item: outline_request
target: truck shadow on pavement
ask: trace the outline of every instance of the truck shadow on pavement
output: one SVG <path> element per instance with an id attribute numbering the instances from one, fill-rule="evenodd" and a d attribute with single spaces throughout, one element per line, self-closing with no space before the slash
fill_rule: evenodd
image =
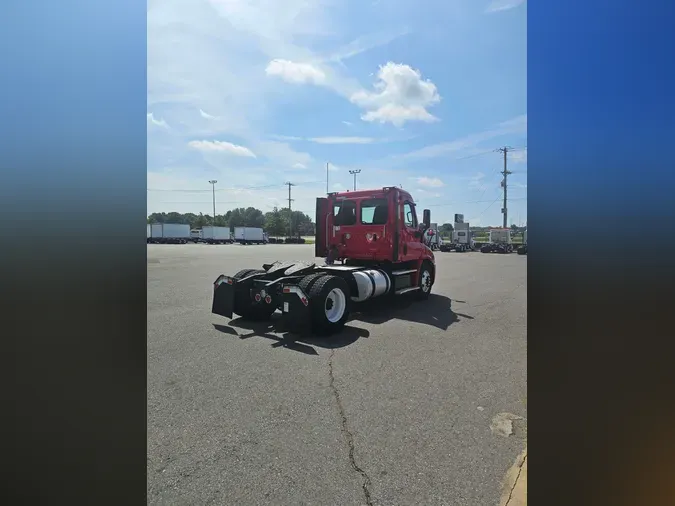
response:
<path id="1" fill-rule="evenodd" d="M 451 307 L 453 301 L 444 295 L 431 294 L 428 300 L 419 302 L 407 297 L 399 297 L 387 300 L 375 300 L 361 304 L 351 315 L 350 321 L 358 321 L 374 325 L 396 320 L 428 325 L 443 331 L 461 318 L 473 320 L 472 316 L 454 312 Z M 347 324 L 340 333 L 327 337 L 302 336 L 285 332 L 277 333 L 276 324 L 281 315 L 276 313 L 268 322 L 253 322 L 238 318 L 230 320 L 229 325 L 214 324 L 214 328 L 223 333 L 238 337 L 243 340 L 253 337 L 263 337 L 274 341 L 273 347 L 282 347 L 310 355 L 319 355 L 315 348 L 334 349 L 349 346 L 361 338 L 369 338 L 370 331 Z M 455 300 L 457 304 L 465 301 Z"/>
<path id="2" fill-rule="evenodd" d="M 233 319 L 226 325 L 214 324 L 214 328 L 218 331 L 238 337 L 243 340 L 253 337 L 263 337 L 274 341 L 272 347 L 277 348 L 282 347 L 310 355 L 319 355 L 315 348 L 334 349 L 350 346 L 360 338 L 367 338 L 371 334 L 368 330 L 346 325 L 339 333 L 329 337 L 322 337 L 304 336 L 287 332 L 278 333 L 276 325 L 281 316 L 279 313 L 273 315 L 269 321 L 263 322 L 253 322 L 238 318 Z"/>
<path id="3" fill-rule="evenodd" d="M 451 324 L 458 322 L 461 318 L 473 320 L 472 316 L 453 311 L 452 306 L 453 300 L 444 295 L 430 294 L 426 301 L 417 301 L 410 297 L 402 296 L 387 300 L 381 300 L 375 299 L 362 304 L 352 315 L 351 320 L 356 320 L 371 324 L 382 324 L 392 320 L 396 320 L 427 325 L 446 331 Z M 458 304 L 466 301 L 454 300 Z"/>

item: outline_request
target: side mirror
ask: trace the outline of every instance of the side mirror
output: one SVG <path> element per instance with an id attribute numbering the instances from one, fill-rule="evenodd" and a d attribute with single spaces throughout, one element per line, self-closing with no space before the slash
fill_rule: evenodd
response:
<path id="1" fill-rule="evenodd" d="M 423 212 L 423 223 L 426 224 L 427 228 L 430 227 L 431 223 L 431 213 L 429 209 L 425 209 Z"/>

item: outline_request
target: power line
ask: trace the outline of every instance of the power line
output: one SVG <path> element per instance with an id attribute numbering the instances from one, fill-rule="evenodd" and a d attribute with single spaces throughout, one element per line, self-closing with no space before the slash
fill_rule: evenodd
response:
<path id="1" fill-rule="evenodd" d="M 286 186 L 286 183 L 279 183 L 277 184 L 254 186 L 227 187 L 218 189 L 215 191 L 226 191 L 249 190 L 268 189 Z M 195 190 L 187 189 L 147 189 L 147 191 L 156 192 L 169 192 L 192 193 L 200 193 L 209 192 L 209 190 L 193 189 Z M 294 184 L 300 186 L 315 184 L 324 183 L 323 179 L 314 181 L 307 181 Z"/>
<path id="2" fill-rule="evenodd" d="M 469 201 L 459 202 L 461 201 L 448 202 L 441 204 L 429 204 L 424 207 L 438 207 L 453 206 L 462 204 L 466 204 L 485 203 L 489 202 L 492 204 L 502 196 L 498 196 L 495 200 L 479 200 Z M 521 197 L 519 198 L 512 198 L 508 201 L 518 201 L 527 200 L 527 197 Z"/>
<path id="3" fill-rule="evenodd" d="M 479 214 L 479 216 L 481 216 L 488 210 L 489 210 L 496 201 L 499 200 L 500 197 L 498 196 L 490 205 Z"/>

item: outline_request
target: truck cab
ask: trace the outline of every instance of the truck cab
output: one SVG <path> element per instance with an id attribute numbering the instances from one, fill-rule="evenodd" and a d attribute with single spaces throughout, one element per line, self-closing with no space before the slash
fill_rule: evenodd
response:
<path id="1" fill-rule="evenodd" d="M 407 191 L 394 187 L 386 187 L 381 189 L 350 192 L 333 193 L 324 198 L 318 198 L 316 204 L 316 225 L 315 256 L 327 258 L 331 262 L 337 260 L 388 262 L 396 263 L 405 262 L 420 262 L 426 259 L 433 261 L 434 254 L 424 241 L 424 233 L 430 224 L 422 224 L 418 222 L 416 206 L 412 197 Z M 430 216 L 429 212 L 425 210 L 425 217 Z"/>

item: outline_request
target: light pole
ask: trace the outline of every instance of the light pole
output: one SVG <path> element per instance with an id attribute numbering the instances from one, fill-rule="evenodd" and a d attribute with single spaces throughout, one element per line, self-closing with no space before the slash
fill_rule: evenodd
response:
<path id="1" fill-rule="evenodd" d="M 354 184 L 353 188 L 355 192 L 356 190 L 356 176 L 362 171 L 359 169 L 355 170 L 349 170 L 349 173 L 353 175 L 354 177 Z"/>
<path id="2" fill-rule="evenodd" d="M 213 202 L 213 225 L 215 226 L 216 209 L 215 204 L 215 185 L 217 182 L 217 180 L 210 180 L 209 183 L 212 184 Z"/>

